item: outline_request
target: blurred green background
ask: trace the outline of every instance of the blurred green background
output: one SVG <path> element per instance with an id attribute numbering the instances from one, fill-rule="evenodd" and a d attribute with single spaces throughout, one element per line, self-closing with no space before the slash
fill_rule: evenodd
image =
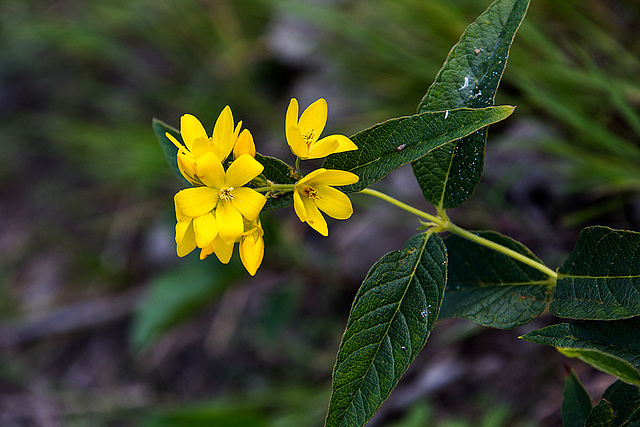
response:
<path id="1" fill-rule="evenodd" d="M 463 30 L 491 3 L 483 0 L 380 0 L 306 1 L 289 0 L 61 1 L 2 0 L 0 10 L 0 425 L 109 426 L 131 425 L 302 426 L 321 425 L 329 397 L 331 369 L 353 297 L 369 266 L 385 253 L 400 248 L 419 224 L 410 216 L 354 194 L 355 215 L 347 222 L 330 222 L 330 237 L 324 240 L 286 210 L 263 214 L 267 251 L 260 272 L 251 279 L 236 260 L 223 268 L 214 257 L 201 263 L 195 255 L 179 260 L 174 252 L 172 199 L 180 184 L 167 167 L 150 126 L 153 116 L 177 127 L 181 114 L 193 113 L 210 129 L 225 104 L 253 132 L 259 152 L 292 161 L 283 136 L 284 112 L 291 96 L 305 106 L 321 96 L 329 101 L 329 131 L 350 134 L 388 118 L 412 113 Z M 474 196 L 451 215 L 462 227 L 495 229 L 524 242 L 554 269 L 561 263 L 584 225 L 597 224 L 640 230 L 640 26 L 640 7 L 636 0 L 534 1 L 516 39 L 496 103 L 518 105 L 515 115 L 491 129 L 484 178 Z M 492 331 L 449 320 L 436 327 L 431 340 L 371 426 L 558 425 L 563 363 L 573 362 L 516 338 L 528 329 Z M 419 207 L 427 207 L 407 167 L 385 178 L 378 186 Z M 590 392 L 601 392 L 611 379 L 577 365 Z"/>

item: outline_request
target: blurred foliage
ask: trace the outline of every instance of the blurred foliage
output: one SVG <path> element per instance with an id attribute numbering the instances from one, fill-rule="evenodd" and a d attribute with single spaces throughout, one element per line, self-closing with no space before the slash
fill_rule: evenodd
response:
<path id="1" fill-rule="evenodd" d="M 167 167 L 149 124 L 153 115 L 175 126 L 186 111 L 211 124 L 227 103 L 252 132 L 265 155 L 284 151 L 282 132 L 284 113 L 290 95 L 309 102 L 326 95 L 334 115 L 329 124 L 348 134 L 390 117 L 412 113 L 452 46 L 469 23 L 488 5 L 489 1 L 363 0 L 320 2 L 289 0 L 118 0 L 109 2 L 4 0 L 0 4 L 0 218 L 0 306 L 4 331 L 72 304 L 140 288 L 148 292 L 122 322 L 122 316 L 100 321 L 89 313 L 86 323 L 34 342 L 16 341 L 1 358 L 0 386 L 7 391 L 41 389 L 54 415 L 73 415 L 73 425 L 108 425 L 108 414 L 176 405 L 176 414 L 151 416 L 149 425 L 160 425 L 183 411 L 180 403 L 260 389 L 266 402 L 254 396 L 238 399 L 255 402 L 245 415 L 268 425 L 305 425 L 305 414 L 291 408 L 308 408 L 321 421 L 328 396 L 325 389 L 350 299 L 366 264 L 345 272 L 335 266 L 341 257 L 326 250 L 331 243 L 311 236 L 304 245 L 298 223 L 279 211 L 277 223 L 264 218 L 268 251 L 260 277 L 226 288 L 209 287 L 202 277 L 181 288 L 181 281 L 194 276 L 189 260 L 178 261 L 173 251 L 173 195 L 181 186 Z M 612 2 L 535 0 L 516 39 L 497 102 L 519 105 L 508 127 L 534 122 L 536 131 L 517 134 L 517 149 L 544 149 L 562 161 L 545 165 L 567 192 L 634 195 L 640 186 L 640 113 L 640 29 L 640 11 L 635 0 Z M 199 342 L 205 340 L 220 297 L 225 305 L 246 298 L 238 308 L 237 331 L 220 355 L 193 343 L 193 335 L 180 333 L 182 321 L 192 320 Z M 416 407 L 407 416 L 406 426 L 439 410 Z M 273 382 L 302 383 L 301 391 L 273 392 Z M 136 380 L 145 390 L 132 399 L 119 388 Z M 139 355 L 128 347 L 131 323 L 134 343 L 151 345 Z M 110 403 L 96 405 L 91 396 L 104 388 L 120 398 L 109 399 L 97 393 L 94 398 Z M 619 206 L 609 201 L 595 215 Z"/>

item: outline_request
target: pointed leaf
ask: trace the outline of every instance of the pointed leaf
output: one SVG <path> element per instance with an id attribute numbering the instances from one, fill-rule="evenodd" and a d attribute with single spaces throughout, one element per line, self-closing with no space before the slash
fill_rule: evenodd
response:
<path id="1" fill-rule="evenodd" d="M 605 391 L 600 402 L 594 408 L 584 424 L 589 427 L 604 426 L 618 427 L 627 426 L 637 426 L 640 419 L 640 389 L 636 386 L 625 383 L 621 381 L 616 381 Z"/>
<path id="2" fill-rule="evenodd" d="M 514 106 L 500 106 L 477 109 L 465 108 L 447 111 L 429 112 L 389 120 L 362 131 L 350 138 L 358 146 L 358 150 L 332 154 L 326 158 L 323 168 L 347 170 L 360 176 L 360 182 L 343 188 L 344 191 L 351 192 L 359 191 L 371 185 L 402 165 L 418 159 L 430 151 L 478 130 L 488 125 L 504 119 L 513 112 Z"/>
<path id="3" fill-rule="evenodd" d="M 554 299 L 550 305 L 550 310 L 554 315 L 567 318 L 609 320 L 627 318 L 640 315 L 640 233 L 621 230 L 615 230 L 605 227 L 588 227 L 581 232 L 575 247 L 568 259 L 558 270 L 557 290 Z"/>
<path id="4" fill-rule="evenodd" d="M 563 392 L 563 397 L 561 409 L 563 427 L 583 427 L 586 420 L 592 409 L 591 398 L 581 383 L 573 370 L 571 370 L 565 381 Z"/>
<path id="5" fill-rule="evenodd" d="M 370 270 L 355 298 L 344 335 L 338 353 L 333 375 L 333 390 L 326 422 L 326 426 L 362 426 L 372 417 L 424 345 L 436 321 L 446 282 L 446 250 L 442 241 L 437 235 L 427 232 L 411 238 L 402 250 L 389 253 L 380 259 Z"/>
<path id="6" fill-rule="evenodd" d="M 171 169 L 182 182 L 186 186 L 192 186 L 182 175 L 178 167 L 177 160 L 177 156 L 178 148 L 173 143 L 173 142 L 166 137 L 166 132 L 170 133 L 173 136 L 181 143 L 184 144 L 181 137 L 180 132 L 176 129 L 153 117 L 152 123 L 152 127 L 155 135 L 159 143 L 164 156 Z"/>
<path id="7" fill-rule="evenodd" d="M 478 108 L 493 105 L 496 93 L 506 65 L 511 44 L 528 8 L 529 0 L 497 0 L 473 23 L 468 27 L 458 43 L 451 50 L 442 68 L 418 107 L 418 112 L 443 110 L 465 107 Z M 472 194 L 482 175 L 487 131 L 486 127 L 474 133 L 431 152 L 412 163 L 413 170 L 426 198 L 437 207 L 447 209 L 460 205 Z"/>
<path id="8" fill-rule="evenodd" d="M 449 259 L 447 291 L 440 312 L 440 319 L 458 317 L 465 318 L 480 325 L 497 328 L 511 328 L 528 323 L 542 313 L 550 301 L 553 282 L 546 274 L 501 253 L 458 236 L 452 235 L 445 239 Z M 490 231 L 476 233 L 482 237 L 505 246 L 534 260 L 539 261 L 524 245 L 498 233 Z"/>
<path id="9" fill-rule="evenodd" d="M 640 327 L 640 317 L 615 321 L 579 321 L 554 325 L 530 332 L 522 337 L 523 339 L 540 344 L 551 345 L 556 347 L 569 357 L 577 357 L 596 368 L 616 376 L 624 381 L 640 385 L 640 342 L 637 338 Z"/>

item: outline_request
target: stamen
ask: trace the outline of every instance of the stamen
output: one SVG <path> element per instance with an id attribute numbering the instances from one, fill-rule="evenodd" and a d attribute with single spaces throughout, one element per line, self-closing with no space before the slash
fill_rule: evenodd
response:
<path id="1" fill-rule="evenodd" d="M 220 189 L 220 198 L 224 200 L 228 201 L 232 200 L 235 196 L 231 192 L 235 189 L 232 187 L 225 187 Z"/>
<path id="2" fill-rule="evenodd" d="M 317 193 L 317 190 L 309 186 L 308 186 L 303 189 L 303 194 L 307 197 L 313 200 L 318 199 L 319 197 Z"/>
<path id="3" fill-rule="evenodd" d="M 304 140 L 308 147 L 313 143 L 313 139 L 315 135 L 315 132 L 312 128 L 309 132 L 303 135 Z"/>

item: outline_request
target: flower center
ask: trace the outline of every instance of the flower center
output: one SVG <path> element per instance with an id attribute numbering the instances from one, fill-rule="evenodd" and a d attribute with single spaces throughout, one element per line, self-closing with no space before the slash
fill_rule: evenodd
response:
<path id="1" fill-rule="evenodd" d="M 220 198 L 227 201 L 233 200 L 234 196 L 231 192 L 235 189 L 232 187 L 225 187 L 220 189 Z"/>
<path id="2" fill-rule="evenodd" d="M 319 198 L 317 190 L 309 186 L 308 186 L 303 189 L 303 194 L 308 198 L 314 200 Z"/>
<path id="3" fill-rule="evenodd" d="M 307 146 L 309 147 L 312 145 L 315 134 L 315 132 L 312 128 L 310 131 L 303 135 L 304 140 Z"/>

